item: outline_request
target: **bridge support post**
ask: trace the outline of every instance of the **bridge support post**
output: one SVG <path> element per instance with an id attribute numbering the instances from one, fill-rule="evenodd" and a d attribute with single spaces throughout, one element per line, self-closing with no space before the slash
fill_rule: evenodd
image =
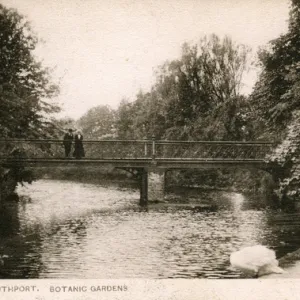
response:
<path id="1" fill-rule="evenodd" d="M 142 168 L 140 175 L 140 205 L 144 206 L 145 205 L 147 204 L 148 198 L 148 174 L 147 170 L 143 169 Z"/>
<path id="2" fill-rule="evenodd" d="M 140 205 L 147 205 L 148 202 L 154 202 L 163 200 L 164 196 L 165 184 L 165 170 L 156 168 L 149 168 L 145 169 L 142 169 L 140 175 Z"/>
<path id="3" fill-rule="evenodd" d="M 151 202 L 163 200 L 164 196 L 165 188 L 165 170 L 163 169 L 153 168 L 149 168 L 148 171 L 148 181 L 148 201 Z"/>

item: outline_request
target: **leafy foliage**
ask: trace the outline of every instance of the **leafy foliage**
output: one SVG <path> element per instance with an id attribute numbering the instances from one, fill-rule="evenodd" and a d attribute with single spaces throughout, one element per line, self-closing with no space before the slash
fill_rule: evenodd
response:
<path id="1" fill-rule="evenodd" d="M 47 117 L 47 114 L 59 111 L 58 106 L 47 101 L 57 95 L 59 90 L 57 85 L 53 84 L 50 79 L 50 71 L 42 66 L 40 62 L 34 57 L 33 52 L 38 42 L 36 35 L 33 32 L 28 21 L 15 10 L 6 8 L 0 4 L 0 63 L 1 67 L 0 72 L 0 131 L 2 137 L 27 137 L 48 136 L 47 128 L 51 122 Z"/>
<path id="2" fill-rule="evenodd" d="M 276 39 L 270 42 L 267 48 L 259 50 L 259 63 L 262 68 L 262 72 L 251 97 L 251 101 L 255 108 L 255 112 L 259 118 L 266 121 L 272 132 L 277 131 L 285 132 L 286 125 L 290 122 L 293 110 L 299 109 L 300 99 L 300 86 L 299 82 L 300 77 L 299 73 L 300 67 L 300 36 L 299 32 L 300 20 L 300 5 L 299 1 L 292 1 L 288 32 Z"/>
<path id="3" fill-rule="evenodd" d="M 247 112 L 248 108 L 246 99 L 240 93 L 242 82 L 242 77 L 247 68 L 247 58 L 250 50 L 245 46 L 235 44 L 228 36 L 222 40 L 215 35 L 203 39 L 196 45 L 190 45 L 186 43 L 182 46 L 182 54 L 180 59 L 166 62 L 156 70 L 156 82 L 149 93 L 139 93 L 134 103 L 122 102 L 118 110 L 117 130 L 120 136 L 124 137 L 129 136 L 133 138 L 150 137 L 154 134 L 157 138 L 176 139 L 247 139 L 250 131 L 245 127 L 247 123 Z"/>
<path id="4" fill-rule="evenodd" d="M 48 101 L 57 95 L 59 91 L 58 86 L 51 81 L 49 69 L 43 67 L 41 63 L 34 57 L 33 52 L 38 42 L 38 38 L 32 30 L 28 21 L 14 9 L 8 9 L 0 4 L 0 110 L 0 138 L 19 138 L 52 137 L 57 130 L 48 114 L 59 111 L 59 107 L 55 104 Z M 34 179 L 31 171 L 20 166 L 9 169 L 0 168 L 0 198 L 5 197 L 13 192 L 18 182 L 30 182 Z M 7 152 L 15 153 L 16 149 L 12 149 L 7 143 L 5 146 Z"/>
<path id="5" fill-rule="evenodd" d="M 300 111 L 295 111 L 292 116 L 292 120 L 287 128 L 287 134 L 283 141 L 279 144 L 273 153 L 268 158 L 271 172 L 279 184 L 278 196 L 282 200 L 294 200 L 300 197 L 300 130 L 300 126 L 299 121 L 300 115 Z"/>
<path id="6" fill-rule="evenodd" d="M 262 123 L 263 120 L 266 125 L 257 130 L 258 134 L 276 138 L 280 141 L 278 146 L 269 158 L 271 170 L 280 187 L 278 195 L 284 201 L 299 199 L 300 195 L 300 162 L 299 158 L 300 152 L 300 128 L 299 124 L 300 112 L 300 72 L 300 34 L 299 30 L 300 24 L 300 1 L 292 0 L 290 14 L 288 32 L 276 39 L 270 42 L 269 49 L 261 50 L 259 54 L 260 64 L 262 68 L 262 72 L 253 92 L 250 99 L 253 106 L 253 111 Z"/>

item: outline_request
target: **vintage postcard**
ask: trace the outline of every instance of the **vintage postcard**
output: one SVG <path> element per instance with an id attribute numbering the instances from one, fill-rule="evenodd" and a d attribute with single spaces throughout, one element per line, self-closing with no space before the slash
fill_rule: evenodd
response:
<path id="1" fill-rule="evenodd" d="M 0 299 L 187 299 L 299 299 L 300 257 L 300 75 L 300 4 L 294 0 L 142 0 L 2 0 L 0 4 L 0 293 Z"/>

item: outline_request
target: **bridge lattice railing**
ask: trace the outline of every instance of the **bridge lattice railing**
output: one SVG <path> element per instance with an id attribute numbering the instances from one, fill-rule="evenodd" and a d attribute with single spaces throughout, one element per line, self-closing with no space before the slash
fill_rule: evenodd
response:
<path id="1" fill-rule="evenodd" d="M 85 159 L 105 160 L 112 159 L 168 159 L 217 160 L 263 160 L 271 151 L 274 145 L 268 142 L 229 142 L 189 141 L 185 142 L 179 141 L 132 140 L 110 140 L 94 141 L 88 140 L 83 142 L 85 151 Z M 64 158 L 64 147 L 61 140 L 0 140 L 0 158 L 5 159 L 9 158 L 34 159 L 60 159 Z M 74 150 L 74 142 L 70 153 L 72 154 Z"/>
<path id="2" fill-rule="evenodd" d="M 219 160 L 262 160 L 271 152 L 274 145 L 268 142 L 235 142 L 227 141 L 229 142 L 217 141 L 195 141 L 190 142 L 168 141 L 158 141 L 156 144 L 156 157 L 167 158 L 199 159 L 210 160 L 208 159 Z"/>
<path id="3" fill-rule="evenodd" d="M 85 158 L 88 159 L 133 159 L 151 157 L 150 152 L 150 145 L 149 141 L 122 140 L 100 141 L 90 141 L 88 140 L 83 142 L 84 146 Z M 0 141 L 0 158 L 7 158 L 40 159 L 62 159 L 65 155 L 63 142 L 60 140 L 13 140 L 11 141 Z M 72 143 L 71 152 L 71 158 L 74 151 L 74 143 Z"/>

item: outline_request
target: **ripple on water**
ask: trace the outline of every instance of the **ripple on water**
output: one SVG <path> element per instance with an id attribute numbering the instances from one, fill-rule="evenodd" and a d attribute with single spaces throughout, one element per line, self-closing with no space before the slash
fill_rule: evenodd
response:
<path id="1" fill-rule="evenodd" d="M 24 278 L 194 278 L 238 278 L 242 275 L 229 267 L 229 254 L 241 247 L 256 244 L 264 244 L 278 250 L 278 253 L 283 254 L 287 246 L 285 242 L 299 245 L 300 230 L 295 216 L 292 228 L 288 225 L 289 216 L 279 214 L 276 221 L 269 212 L 256 210 L 243 210 L 244 197 L 239 194 L 227 194 L 214 201 L 222 207 L 213 211 L 198 209 L 196 210 L 187 205 L 166 206 L 152 205 L 143 210 L 138 207 L 139 192 L 131 190 L 103 187 L 96 185 L 47 180 L 43 180 L 26 187 L 20 187 L 18 192 L 29 201 L 20 202 L 15 209 L 10 211 L 10 217 L 3 221 L 11 231 L 0 231 L 0 249 L 10 256 L 5 263 L 4 271 L 7 277 Z M 284 230 L 280 230 L 281 225 Z"/>

